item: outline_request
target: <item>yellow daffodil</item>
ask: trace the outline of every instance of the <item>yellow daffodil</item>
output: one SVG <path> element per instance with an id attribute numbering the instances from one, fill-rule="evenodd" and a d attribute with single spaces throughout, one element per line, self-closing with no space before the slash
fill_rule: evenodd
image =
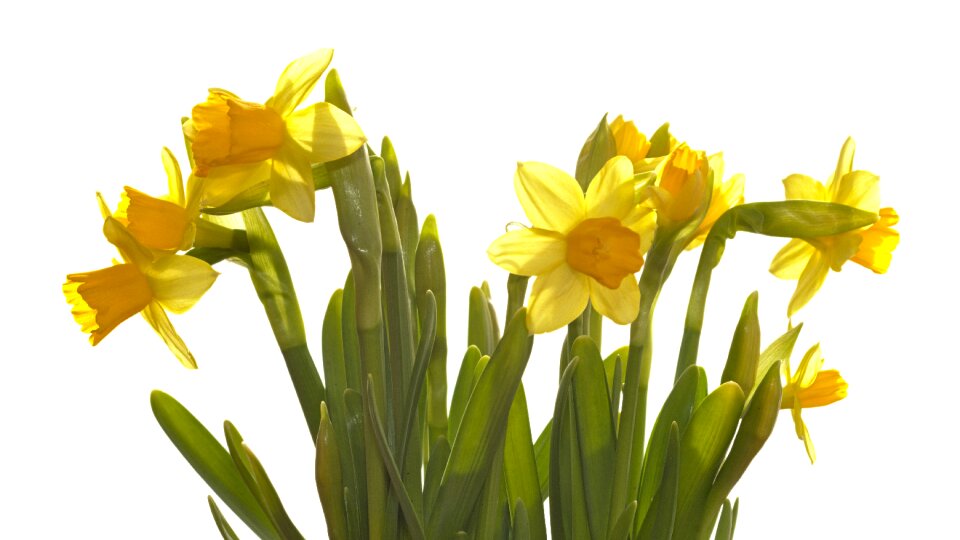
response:
<path id="1" fill-rule="evenodd" d="M 225 90 L 211 88 L 207 101 L 194 107 L 191 119 L 184 124 L 184 132 L 190 143 L 195 163 L 195 176 L 205 178 L 202 205 L 212 207 L 221 206 L 239 194 L 263 185 L 267 185 L 273 205 L 299 221 L 313 221 L 315 206 L 315 190 L 311 164 L 332 161 L 349 155 L 361 147 L 366 139 L 357 123 L 350 115 L 327 103 L 317 103 L 297 110 L 300 104 L 311 91 L 332 59 L 332 49 L 321 49 L 292 62 L 281 75 L 273 96 L 263 104 L 245 101 Z"/>
<path id="2" fill-rule="evenodd" d="M 805 448 L 811 463 L 815 463 L 816 453 L 809 432 L 801 416 L 802 409 L 828 405 L 846 397 L 848 385 L 836 370 L 821 370 L 823 360 L 819 343 L 807 351 L 796 372 L 791 375 L 788 358 L 784 361 L 783 368 L 787 383 L 783 388 L 781 408 L 791 410 L 797 435 L 804 442 Z"/>
<path id="3" fill-rule="evenodd" d="M 677 141 L 673 136 L 668 134 L 669 142 L 667 151 L 664 155 L 650 156 L 651 143 L 644 134 L 640 132 L 633 121 L 625 121 L 621 114 L 609 126 L 616 145 L 617 153 L 630 159 L 634 167 L 635 174 L 654 170 L 677 146 Z"/>
<path id="4" fill-rule="evenodd" d="M 724 167 L 724 163 L 722 153 L 716 153 L 708 157 L 710 173 L 714 176 L 713 189 L 709 207 L 693 238 L 687 246 L 687 250 L 694 249 L 703 243 L 716 220 L 732 207 L 744 204 L 744 177 L 741 173 L 734 175 L 725 182 L 722 182 Z"/>
<path id="5" fill-rule="evenodd" d="M 697 212 L 701 210 L 706 201 L 705 197 L 709 182 L 709 163 L 704 152 L 691 150 L 685 143 L 674 150 L 660 166 L 656 185 L 651 187 L 650 193 L 657 211 L 658 226 L 672 226 L 683 223 L 694 217 Z"/>
<path id="6" fill-rule="evenodd" d="M 182 313 L 192 307 L 213 283 L 218 274 L 209 264 L 193 257 L 155 252 L 145 247 L 116 219 L 112 217 L 101 198 L 101 210 L 106 215 L 102 233 L 119 250 L 124 262 L 99 270 L 68 275 L 63 290 L 67 300 L 73 306 L 72 313 L 84 332 L 89 333 L 91 345 L 96 345 L 119 324 L 139 311 L 185 367 L 196 368 L 196 362 L 184 343 L 171 324 L 166 312 Z"/>
<path id="7" fill-rule="evenodd" d="M 148 248 L 161 251 L 171 251 L 186 250 L 193 246 L 198 224 L 202 180 L 191 178 L 189 196 L 185 195 L 181 172 L 178 163 L 169 149 L 163 147 L 162 158 L 168 182 L 169 194 L 159 198 L 147 195 L 131 187 L 126 187 L 119 206 L 114 216 L 140 244 Z"/>
<path id="8" fill-rule="evenodd" d="M 802 240 L 794 238 L 776 255 L 769 270 L 782 279 L 798 279 L 798 284 L 788 306 L 788 317 L 792 315 L 809 302 L 821 286 L 830 270 L 839 271 L 847 259 L 879 273 L 884 273 L 888 269 L 893 252 L 899 241 L 899 233 L 892 228 L 900 220 L 893 208 L 880 208 L 879 177 L 869 172 L 851 168 L 856 144 L 849 137 L 843 146 L 835 173 L 826 186 L 806 175 L 794 174 L 783 180 L 787 199 L 802 199 L 843 204 L 877 214 L 879 219 L 869 228 L 833 236 Z"/>
<path id="9" fill-rule="evenodd" d="M 533 285 L 526 320 L 529 330 L 534 333 L 548 332 L 568 324 L 581 314 L 589 301 L 598 312 L 619 324 L 631 323 L 639 311 L 639 290 L 634 275 L 643 265 L 643 255 L 650 244 L 654 227 L 654 217 L 650 210 L 634 204 L 633 166 L 629 159 L 618 155 L 607 162 L 590 183 L 585 195 L 573 177 L 549 165 L 533 162 L 519 163 L 515 177 L 515 190 L 531 226 L 508 231 L 489 246 L 488 255 L 493 262 L 514 274 L 537 277 Z"/>

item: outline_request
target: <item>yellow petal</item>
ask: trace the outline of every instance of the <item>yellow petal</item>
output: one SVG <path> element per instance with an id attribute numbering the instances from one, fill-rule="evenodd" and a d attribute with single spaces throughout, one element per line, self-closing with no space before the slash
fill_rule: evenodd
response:
<path id="1" fill-rule="evenodd" d="M 728 210 L 735 206 L 743 204 L 744 200 L 744 177 L 741 173 L 732 177 L 726 182 L 721 183 L 715 180 L 710 204 L 702 222 L 698 227 L 695 237 L 690 242 L 685 249 L 691 250 L 703 243 L 715 222 Z M 722 171 L 722 161 L 717 170 Z M 718 174 L 715 179 L 722 178 Z M 713 171 L 716 176 L 717 171 Z"/>
<path id="2" fill-rule="evenodd" d="M 837 167 L 834 174 L 831 178 L 830 185 L 831 192 L 835 192 L 836 182 L 844 176 L 852 171 L 852 165 L 856 146 L 854 140 L 849 136 L 843 144 L 839 158 Z"/>
<path id="3" fill-rule="evenodd" d="M 182 207 L 186 205 L 181 169 L 171 150 L 163 146 L 161 157 L 168 182 L 168 196 L 170 201 Z"/>
<path id="4" fill-rule="evenodd" d="M 487 251 L 490 260 L 502 268 L 514 274 L 529 276 L 544 274 L 552 270 L 564 261 L 566 254 L 566 243 L 563 236 L 558 233 L 541 229 L 521 228 L 509 231 L 491 244 Z"/>
<path id="5" fill-rule="evenodd" d="M 188 216 L 185 209 L 172 202 L 152 197 L 128 186 L 124 192 L 118 214 L 126 215 L 127 229 L 143 246 L 162 251 L 186 250 L 193 244 L 195 229 L 192 216 Z"/>
<path id="6" fill-rule="evenodd" d="M 73 307 L 72 314 L 83 332 L 89 333 L 91 345 L 96 345 L 119 324 L 146 307 L 151 301 L 152 293 L 147 279 L 134 264 L 121 264 L 95 271 L 68 275 L 63 290 L 67 300 Z"/>
<path id="7" fill-rule="evenodd" d="M 790 301 L 788 308 L 788 317 L 790 317 L 808 303 L 816 293 L 822 285 L 830 269 L 829 264 L 824 259 L 819 251 L 815 251 L 799 278 L 797 287 Z"/>
<path id="8" fill-rule="evenodd" d="M 293 111 L 312 90 L 324 71 L 332 61 L 333 49 L 319 49 L 294 61 L 287 66 L 279 78 L 274 94 L 266 104 L 284 116 Z"/>
<path id="9" fill-rule="evenodd" d="M 175 313 L 182 313 L 190 309 L 211 286 L 219 274 L 207 263 L 194 257 L 179 255 L 162 255 L 147 267 L 144 272 L 153 292 L 153 298 L 157 301 L 166 309 Z"/>
<path id="10" fill-rule="evenodd" d="M 857 253 L 851 258 L 854 262 L 872 270 L 876 273 L 885 273 L 889 267 L 892 259 L 892 254 L 899 242 L 899 232 L 891 228 L 899 222 L 899 216 L 893 208 L 882 208 L 879 213 L 879 219 L 871 228 L 860 233 L 861 239 Z"/>
<path id="11" fill-rule="evenodd" d="M 799 239 L 793 239 L 788 242 L 786 246 L 779 251 L 772 261 L 769 271 L 781 279 L 798 279 L 802 273 L 806 265 L 816 252 L 816 248 L 804 241 Z"/>
<path id="12" fill-rule="evenodd" d="M 162 307 L 158 302 L 151 302 L 141 313 L 154 330 L 159 334 L 166 344 L 171 352 L 176 356 L 183 366 L 189 369 L 196 369 L 197 365 L 195 360 L 183 341 L 174 329 Z"/>
<path id="13" fill-rule="evenodd" d="M 836 184 L 833 202 L 855 207 L 868 212 L 875 213 L 879 211 L 880 204 L 879 177 L 867 171 L 858 170 L 845 174 Z"/>
<path id="14" fill-rule="evenodd" d="M 269 186 L 270 197 L 273 205 L 293 218 L 303 222 L 312 222 L 315 214 L 315 190 L 309 158 L 304 154 L 300 148 L 291 143 L 282 145 L 274 161 Z"/>
<path id="15" fill-rule="evenodd" d="M 154 257 L 150 250 L 142 246 L 119 221 L 112 217 L 107 217 L 104 222 L 103 232 L 108 241 L 117 248 L 125 262 L 135 264 L 142 269 L 150 264 Z"/>
<path id="16" fill-rule="evenodd" d="M 203 192 L 200 203 L 205 207 L 215 207 L 223 205 L 239 194 L 260 184 L 268 183 L 271 173 L 271 159 L 257 162 L 222 166 L 210 168 L 208 174 L 204 177 Z"/>
<path id="17" fill-rule="evenodd" d="M 590 295 L 590 288 L 587 277 L 574 271 L 567 264 L 562 264 L 549 272 L 536 278 L 532 288 L 527 315 L 527 325 L 530 332 L 535 334 L 547 332 L 558 329 L 571 322 L 582 313 L 586 306 Z"/>
<path id="18" fill-rule="evenodd" d="M 350 155 L 362 146 L 367 139 L 353 117 L 328 103 L 318 103 L 294 112 L 285 118 L 287 134 L 310 158 L 311 163 L 324 163 Z"/>
<path id="19" fill-rule="evenodd" d="M 585 199 L 582 191 L 575 179 L 563 171 L 546 164 L 534 162 L 518 163 L 514 184 L 518 199 L 533 227 L 551 230 L 565 234 L 583 220 L 585 215 Z"/>
<path id="20" fill-rule="evenodd" d="M 803 389 L 797 393 L 797 399 L 799 399 L 803 408 L 823 407 L 843 399 L 847 396 L 848 385 L 837 370 L 825 370 L 818 373 L 815 379 L 809 387 Z"/>
<path id="21" fill-rule="evenodd" d="M 631 211 L 622 221 L 622 225 L 626 227 L 640 235 L 641 240 L 639 252 L 644 255 L 650 248 L 656 229 L 656 214 L 652 209 L 641 205 L 637 205 Z"/>
<path id="22" fill-rule="evenodd" d="M 798 437 L 804 442 L 805 450 L 812 465 L 816 459 L 816 454 L 809 431 L 801 417 L 801 410 L 799 406 L 799 401 L 792 410 L 796 430 Z"/>
<path id="23" fill-rule="evenodd" d="M 615 156 L 606 163 L 590 182 L 585 198 L 587 218 L 610 217 L 621 219 L 627 216 L 635 205 L 634 200 L 633 166 L 630 160 L 623 156 Z"/>
<path id="24" fill-rule="evenodd" d="M 611 289 L 593 280 L 590 285 L 590 299 L 595 309 L 604 316 L 619 324 L 629 324 L 637 317 L 639 310 L 640 294 L 636 279 L 631 275 L 627 275 L 617 289 Z"/>
<path id="25" fill-rule="evenodd" d="M 792 382 L 801 388 L 809 387 L 815 380 L 824 362 L 821 350 L 819 343 L 809 349 L 805 354 L 793 377 Z"/>
<path id="26" fill-rule="evenodd" d="M 808 176 L 800 174 L 792 174 L 783 180 L 785 191 L 786 199 L 791 200 L 807 200 L 827 202 L 828 198 L 826 188 L 818 181 Z"/>

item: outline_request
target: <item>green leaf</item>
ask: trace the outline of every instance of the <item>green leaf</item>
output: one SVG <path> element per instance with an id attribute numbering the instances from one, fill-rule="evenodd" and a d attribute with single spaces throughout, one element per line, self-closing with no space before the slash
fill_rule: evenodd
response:
<path id="1" fill-rule="evenodd" d="M 351 493 L 352 498 L 356 501 L 355 511 L 348 506 L 348 514 L 355 514 L 356 520 L 349 523 L 351 530 L 360 532 L 358 536 L 364 538 L 368 536 L 368 510 L 367 471 L 365 449 L 365 431 L 362 395 L 357 391 L 351 388 L 344 391 L 343 398 L 346 410 L 346 427 L 349 452 L 352 456 L 354 469 L 353 475 L 356 479 L 356 491 Z M 342 451 L 341 456 L 347 453 Z"/>
<path id="2" fill-rule="evenodd" d="M 733 438 L 744 404 L 744 394 L 737 383 L 729 382 L 722 384 L 706 397 L 694 413 L 680 442 L 679 455 L 679 469 L 680 473 L 677 502 L 676 537 L 682 539 L 690 538 L 697 533 L 708 493 L 725 454 Z"/>
<path id="3" fill-rule="evenodd" d="M 424 314 L 427 291 L 432 291 L 435 297 L 437 312 L 436 335 L 427 374 L 426 418 L 428 430 L 428 448 L 432 448 L 440 436 L 446 436 L 450 441 L 457 430 L 449 425 L 447 411 L 447 371 L 446 294 L 445 270 L 442 251 L 436 221 L 433 215 L 429 215 L 424 222 L 417 247 L 415 265 L 416 301 L 422 325 Z M 462 396 L 464 400 L 470 396 Z"/>
<path id="4" fill-rule="evenodd" d="M 526 310 L 520 309 L 507 327 L 505 334 L 476 385 L 466 407 L 462 421 L 451 449 L 451 454 L 441 482 L 438 499 L 444 503 L 432 513 L 428 528 L 431 538 L 446 538 L 463 529 L 476 503 L 496 452 L 502 445 L 509 409 L 529 357 L 532 341 L 525 324 Z"/>
<path id="5" fill-rule="evenodd" d="M 397 205 L 402 183 L 401 178 L 401 173 L 395 150 L 389 137 L 385 137 L 382 139 L 380 156 L 382 157 L 385 167 L 385 174 L 387 183 L 392 198 L 391 202 L 393 206 Z"/>
<path id="6" fill-rule="evenodd" d="M 526 527 L 529 538 L 546 540 L 547 536 L 546 526 L 536 460 L 528 414 L 527 404 L 522 383 L 518 388 L 508 415 L 504 447 L 503 468 L 503 475 L 508 502 L 512 501 L 524 507 L 524 517 L 528 522 Z M 518 518 L 514 515 L 514 522 Z"/>
<path id="7" fill-rule="evenodd" d="M 476 346 L 469 346 L 463 358 L 451 400 L 447 439 L 454 441 L 475 383 L 475 375 L 478 363 L 483 355 Z"/>
<path id="8" fill-rule="evenodd" d="M 695 366 L 687 369 L 674 386 L 664 403 L 654 423 L 644 460 L 641 484 L 638 498 L 637 527 L 644 521 L 660 485 L 668 448 L 671 426 L 676 424 L 681 433 L 687 428 L 695 408 L 697 390 L 700 380 L 698 369 Z"/>
<path id="9" fill-rule="evenodd" d="M 529 519 L 527 510 L 523 500 L 517 500 L 514 508 L 512 529 L 511 536 L 511 540 L 531 540 L 533 537 L 531 531 L 531 523 Z M 541 508 L 543 504 L 538 504 Z"/>
<path id="10" fill-rule="evenodd" d="M 547 498 L 550 490 L 549 481 L 552 429 L 553 421 L 551 419 L 542 430 L 534 445 L 534 450 L 541 495 L 544 502 Z"/>
<path id="11" fill-rule="evenodd" d="M 732 510 L 729 500 L 725 500 L 723 504 L 719 523 L 716 531 L 715 540 L 732 540 Z"/>
<path id="12" fill-rule="evenodd" d="M 746 396 L 753 389 L 757 374 L 760 352 L 760 328 L 757 311 L 758 307 L 758 294 L 756 291 L 750 294 L 744 305 L 730 348 L 727 361 L 722 375 L 721 382 L 732 381 L 738 383 Z"/>
<path id="13" fill-rule="evenodd" d="M 577 162 L 575 177 L 585 193 L 590 183 L 606 162 L 617 155 L 616 143 L 607 121 L 608 116 L 604 115 L 595 129 L 588 137 L 581 150 Z"/>
<path id="14" fill-rule="evenodd" d="M 562 467 L 560 460 L 562 449 L 561 443 L 562 433 L 568 430 L 567 424 L 569 420 L 568 406 L 574 369 L 579 362 L 579 358 L 573 358 L 568 364 L 561 377 L 556 397 L 552 423 L 548 424 L 550 441 L 549 448 L 549 483 L 551 531 L 552 538 L 559 540 L 564 540 L 572 537 L 573 531 L 567 506 L 571 504 L 569 496 L 570 488 L 570 469 Z M 544 434 L 548 433 L 548 429 L 544 429 Z"/>
<path id="15" fill-rule="evenodd" d="M 490 354 L 496 346 L 496 341 L 493 321 L 491 321 L 487 298 L 479 287 L 472 287 L 470 293 L 469 298 L 468 345 L 477 346 L 482 354 Z"/>
<path id="16" fill-rule="evenodd" d="M 610 410 L 610 396 L 600 353 L 590 336 L 581 336 L 573 343 L 573 355 L 581 359 L 573 375 L 571 402 L 579 445 L 586 506 L 592 538 L 604 538 L 612 525 L 611 520 L 622 513 L 622 509 L 612 509 L 616 516 L 611 517 L 610 495 L 615 457 L 615 430 Z"/>
<path id="17" fill-rule="evenodd" d="M 428 291 L 427 296 L 427 304 L 424 316 L 420 339 L 413 370 L 408 386 L 410 390 L 404 408 L 405 419 L 401 436 L 401 441 L 407 441 L 401 446 L 400 457 L 400 462 L 404 462 L 406 454 L 409 449 L 406 445 L 411 433 L 421 427 L 415 423 L 417 416 L 421 394 L 425 380 L 431 352 L 433 348 L 436 330 L 436 305 L 432 292 Z"/>
<path id="18" fill-rule="evenodd" d="M 661 480 L 648 512 L 644 519 L 638 535 L 638 539 L 649 540 L 669 540 L 674 536 L 675 522 L 678 505 L 678 492 L 680 488 L 680 476 L 682 469 L 679 444 L 680 430 L 677 423 L 673 422 L 670 426 Z"/>
<path id="19" fill-rule="evenodd" d="M 429 522 L 433 508 L 436 506 L 436 499 L 442 478 L 443 472 L 449 459 L 450 451 L 450 446 L 445 436 L 441 436 L 434 445 L 430 452 L 430 456 L 424 476 L 424 491 L 423 495 L 425 516 L 425 520 Z"/>
<path id="20" fill-rule="evenodd" d="M 612 540 L 628 540 L 632 529 L 637 507 L 637 501 L 631 501 L 620 515 L 615 523 L 609 538 Z"/>
<path id="21" fill-rule="evenodd" d="M 327 526 L 328 535 L 334 540 L 350 538 L 349 532 L 345 492 L 350 493 L 350 487 L 345 488 L 341 471 L 342 467 L 338 440 L 325 403 L 322 403 L 321 420 L 316 446 L 315 469 L 315 479 Z M 345 469 L 352 473 L 352 469 Z"/>
<path id="22" fill-rule="evenodd" d="M 650 145 L 646 157 L 650 158 L 666 156 L 671 152 L 670 145 L 671 136 L 669 131 L 670 123 L 663 123 L 653 134 L 649 139 Z"/>
<path id="23" fill-rule="evenodd" d="M 161 427 L 186 460 L 217 495 L 237 516 L 261 538 L 280 539 L 280 534 L 245 483 L 230 456 L 220 443 L 209 433 L 191 413 L 172 397 L 158 390 L 151 392 L 151 405 L 154 415 Z"/>
<path id="24" fill-rule="evenodd" d="M 224 517 L 212 497 L 208 495 L 208 503 L 216 525 L 223 539 L 224 540 L 239 540 L 236 534 Z"/>

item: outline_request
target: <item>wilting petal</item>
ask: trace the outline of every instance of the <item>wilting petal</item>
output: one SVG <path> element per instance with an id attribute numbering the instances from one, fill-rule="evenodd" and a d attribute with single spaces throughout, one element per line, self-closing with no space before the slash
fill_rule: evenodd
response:
<path id="1" fill-rule="evenodd" d="M 786 246 L 779 251 L 772 261 L 769 271 L 778 277 L 784 279 L 798 279 L 809 261 L 813 257 L 816 252 L 816 248 L 804 241 L 799 239 L 793 239 L 788 242 Z"/>
<path id="2" fill-rule="evenodd" d="M 366 138 L 355 119 L 335 106 L 328 103 L 318 103 L 292 113 L 286 119 L 287 135 L 309 156 L 312 163 L 324 163 L 350 155 L 362 146 Z"/>
<path id="3" fill-rule="evenodd" d="M 582 313 L 587 304 L 590 294 L 589 278 L 572 270 L 567 264 L 562 264 L 548 273 L 537 277 L 533 285 L 527 313 L 527 327 L 531 333 L 543 333 L 558 329 L 572 321 Z"/>
<path id="4" fill-rule="evenodd" d="M 211 286 L 219 274 L 207 263 L 194 257 L 179 255 L 165 255 L 160 257 L 146 268 L 144 272 L 153 292 L 153 298 L 157 301 L 166 309 L 175 313 L 181 313 L 190 309 Z"/>
<path id="5" fill-rule="evenodd" d="M 555 268 L 564 261 L 566 254 L 566 242 L 561 234 L 543 229 L 521 228 L 509 231 L 493 242 L 487 251 L 490 260 L 499 266 L 514 274 L 529 276 L 545 274 Z"/>
<path id="6" fill-rule="evenodd" d="M 288 65 L 279 78 L 274 95 L 266 104 L 284 116 L 293 111 L 312 90 L 324 71 L 332 60 L 333 49 L 319 49 L 294 61 Z"/>
<path id="7" fill-rule="evenodd" d="M 161 156 L 168 183 L 168 199 L 172 202 L 182 207 L 185 206 L 185 197 L 181 171 L 178 163 L 171 151 L 167 148 L 163 147 Z"/>
<path id="8" fill-rule="evenodd" d="M 546 164 L 534 162 L 518 163 L 514 185 L 520 203 L 533 227 L 556 231 L 564 234 L 578 224 L 585 217 L 585 204 L 583 192 L 576 180 L 565 172 Z"/>
<path id="9" fill-rule="evenodd" d="M 296 145 L 290 143 L 282 146 L 273 164 L 269 187 L 270 196 L 273 205 L 295 219 L 305 222 L 312 222 L 315 214 L 315 187 L 313 183 L 312 170 L 309 160 Z"/>
<path id="10" fill-rule="evenodd" d="M 855 207 L 868 212 L 875 213 L 879 212 L 880 202 L 879 177 L 867 171 L 857 170 L 844 175 L 836 184 L 833 202 Z"/>
<path id="11" fill-rule="evenodd" d="M 586 193 L 586 218 L 611 217 L 622 219 L 628 215 L 635 205 L 634 200 L 633 166 L 630 160 L 623 156 L 616 156 L 607 162 L 595 176 L 590 183 Z"/>
<path id="12" fill-rule="evenodd" d="M 808 176 L 800 174 L 792 174 L 783 180 L 786 199 L 791 200 L 808 200 L 825 202 L 829 200 L 826 189 L 820 182 Z"/>
<path id="13" fill-rule="evenodd" d="M 174 329 L 162 307 L 158 302 L 151 302 L 141 313 L 154 330 L 159 334 L 166 344 L 171 352 L 176 356 L 183 366 L 189 369 L 196 369 L 197 365 L 195 360 L 183 341 Z"/>
<path id="14" fill-rule="evenodd" d="M 640 294 L 636 279 L 631 275 L 627 275 L 617 289 L 611 289 L 593 280 L 590 285 L 590 299 L 595 309 L 604 316 L 619 324 L 628 324 L 637 318 L 639 310 Z"/>
<path id="15" fill-rule="evenodd" d="M 788 308 L 788 317 L 790 317 L 808 303 L 820 288 L 830 268 L 829 264 L 824 259 L 819 251 L 815 251 L 799 278 L 797 288 L 790 301 Z"/>
<path id="16" fill-rule="evenodd" d="M 254 163 L 248 163 L 222 166 L 210 168 L 208 174 L 204 177 L 203 192 L 201 199 L 201 205 L 205 207 L 215 207 L 223 205 L 238 195 L 259 184 L 268 182 L 271 174 L 271 160 L 265 160 Z"/>

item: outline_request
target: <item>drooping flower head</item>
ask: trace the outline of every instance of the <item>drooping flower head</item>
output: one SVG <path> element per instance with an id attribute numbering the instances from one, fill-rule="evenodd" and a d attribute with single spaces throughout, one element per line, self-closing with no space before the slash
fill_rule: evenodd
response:
<path id="1" fill-rule="evenodd" d="M 183 313 L 192 307 L 213 283 L 218 274 L 208 263 L 189 256 L 159 253 L 145 247 L 116 219 L 110 215 L 101 197 L 101 210 L 105 216 L 103 234 L 119 251 L 124 262 L 99 270 L 68 275 L 62 288 L 67 300 L 73 307 L 72 314 L 84 332 L 89 333 L 91 345 L 96 345 L 122 322 L 139 312 L 162 338 L 181 363 L 188 368 L 196 368 L 196 362 L 184 343 L 171 324 L 165 312 Z"/>
<path id="2" fill-rule="evenodd" d="M 488 249 L 488 255 L 493 262 L 514 274 L 537 277 L 533 285 L 527 313 L 527 326 L 532 333 L 548 332 L 568 324 L 582 313 L 589 301 L 599 313 L 620 324 L 627 324 L 636 318 L 639 308 L 639 290 L 634 275 L 643 265 L 643 255 L 650 244 L 655 224 L 652 212 L 634 203 L 633 166 L 629 159 L 618 155 L 606 163 L 593 179 L 585 194 L 573 177 L 549 165 L 533 162 L 519 163 L 515 177 L 515 190 L 531 226 L 511 230 L 496 240 Z"/>
<path id="3" fill-rule="evenodd" d="M 876 214 L 879 219 L 872 225 L 860 230 L 827 237 L 801 240 L 793 239 L 774 257 L 769 270 L 779 278 L 799 280 L 788 307 L 790 317 L 809 302 L 822 285 L 830 270 L 840 271 L 846 261 L 851 260 L 877 273 L 887 272 L 893 252 L 899 242 L 899 233 L 892 228 L 900 220 L 893 208 L 880 208 L 879 177 L 867 171 L 853 169 L 852 165 L 855 148 L 853 139 L 849 137 L 843 145 L 836 170 L 826 186 L 808 176 L 794 173 L 783 180 L 787 199 L 800 199 L 843 204 Z"/>
<path id="4" fill-rule="evenodd" d="M 175 252 L 188 250 L 193 244 L 196 234 L 200 203 L 200 195 L 202 180 L 191 177 L 189 194 L 185 194 L 181 171 L 178 163 L 170 150 L 163 147 L 162 158 L 167 178 L 169 193 L 162 197 L 153 197 L 131 187 L 126 187 L 114 216 L 141 245 L 154 250 Z"/>
<path id="5" fill-rule="evenodd" d="M 809 432 L 801 416 L 802 409 L 825 406 L 845 398 L 847 394 L 848 385 L 836 370 L 821 370 L 824 361 L 821 352 L 820 345 L 816 344 L 807 351 L 795 373 L 791 374 L 788 357 L 784 362 L 783 370 L 788 383 L 782 389 L 781 409 L 791 410 L 798 438 L 802 440 L 811 463 L 816 461 L 816 453 Z"/>
<path id="6" fill-rule="evenodd" d="M 723 182 L 724 162 L 722 153 L 717 153 L 708 157 L 709 170 L 713 178 L 713 188 L 709 206 L 704 217 L 686 248 L 688 250 L 694 249 L 703 243 L 714 223 L 729 209 L 744 203 L 744 177 L 741 173 L 730 177 L 727 181 Z"/>
<path id="7" fill-rule="evenodd" d="M 246 101 L 223 89 L 211 89 L 206 102 L 194 106 L 191 119 L 184 124 L 184 132 L 190 144 L 195 164 L 194 174 L 205 179 L 202 205 L 214 207 L 224 205 L 237 195 L 266 185 L 273 205 L 299 221 L 313 221 L 315 193 L 311 164 L 332 161 L 349 155 L 362 146 L 366 139 L 356 121 L 348 114 L 328 103 L 323 102 L 296 109 L 311 91 L 332 59 L 332 49 L 321 49 L 292 62 L 281 75 L 274 94 L 263 104 Z"/>

